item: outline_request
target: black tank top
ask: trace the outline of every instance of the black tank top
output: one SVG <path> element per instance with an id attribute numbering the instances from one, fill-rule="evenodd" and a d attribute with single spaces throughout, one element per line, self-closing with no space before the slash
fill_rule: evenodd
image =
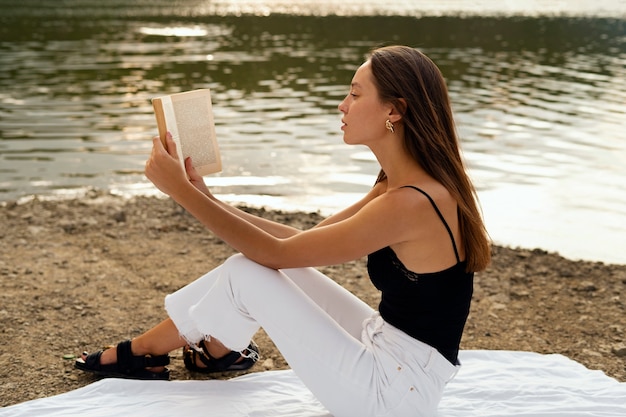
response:
<path id="1" fill-rule="evenodd" d="M 462 334 L 469 312 L 473 289 L 473 272 L 465 272 L 466 262 L 460 260 L 453 234 L 436 204 L 426 192 L 414 186 L 404 186 L 417 190 L 427 197 L 449 234 L 457 262 L 454 266 L 439 272 L 429 273 L 416 273 L 407 269 L 390 247 L 386 247 L 369 255 L 367 267 L 371 281 L 382 294 L 379 309 L 381 316 L 385 321 L 415 338 L 435 348 L 448 360 L 453 364 L 458 364 L 458 352 Z"/>

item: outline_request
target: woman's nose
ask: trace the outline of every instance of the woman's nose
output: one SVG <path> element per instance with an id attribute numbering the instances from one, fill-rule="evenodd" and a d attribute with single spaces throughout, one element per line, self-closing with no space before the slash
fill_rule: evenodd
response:
<path id="1" fill-rule="evenodd" d="M 339 103 L 338 108 L 338 110 L 343 113 L 346 113 L 345 107 L 346 109 L 345 103 L 346 99 L 345 98 Z"/>

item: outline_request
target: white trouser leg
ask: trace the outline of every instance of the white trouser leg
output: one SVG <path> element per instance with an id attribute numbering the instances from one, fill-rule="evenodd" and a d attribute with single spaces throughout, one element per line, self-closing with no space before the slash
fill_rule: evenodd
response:
<path id="1" fill-rule="evenodd" d="M 371 308 L 327 277 L 312 268 L 277 270 L 267 268 L 236 254 L 219 267 L 175 293 L 166 297 L 166 309 L 184 338 L 193 343 L 213 335 L 232 350 L 244 350 L 252 336 L 262 326 L 295 372 L 323 404 L 337 417 L 371 416 L 386 415 L 387 411 L 403 403 L 407 392 L 416 390 L 413 376 L 406 380 L 398 376 L 400 367 L 396 364 L 404 359 L 403 354 L 405 339 L 401 337 L 394 340 L 392 345 L 385 341 L 382 329 L 363 331 L 363 323 L 376 314 Z M 409 368 L 427 367 L 432 348 L 419 346 L 423 351 L 423 361 Z M 419 387 L 419 399 L 432 396 L 428 388 Z M 384 350 L 399 350 L 400 354 L 379 352 L 381 345 Z M 423 403 L 428 409 L 433 405 Z"/>
<path id="2" fill-rule="evenodd" d="M 238 305 L 235 295 L 236 289 L 227 282 L 233 278 L 243 281 L 244 289 L 252 284 L 261 284 L 257 299 L 264 308 L 275 308 L 285 312 L 284 303 L 291 300 L 292 294 L 282 302 L 275 303 L 276 297 L 272 292 L 270 284 L 292 287 L 294 283 L 299 290 L 290 288 L 296 298 L 295 306 L 299 306 L 299 300 L 304 299 L 309 304 L 311 301 L 333 318 L 334 323 L 339 325 L 355 338 L 360 340 L 363 321 L 371 316 L 373 312 L 372 308 L 332 280 L 313 268 L 286 269 L 278 271 L 266 268 L 249 260 L 241 255 L 235 255 L 218 267 L 174 293 L 167 296 L 165 302 L 168 313 L 173 320 L 182 336 L 191 344 L 213 335 L 229 348 L 242 351 L 248 344 L 250 336 L 256 332 L 261 324 L 242 309 L 231 310 Z M 291 314 L 298 313 L 299 308 L 294 308 Z M 245 336 L 232 338 L 231 334 Z M 223 285 L 215 285 L 219 280 Z"/>

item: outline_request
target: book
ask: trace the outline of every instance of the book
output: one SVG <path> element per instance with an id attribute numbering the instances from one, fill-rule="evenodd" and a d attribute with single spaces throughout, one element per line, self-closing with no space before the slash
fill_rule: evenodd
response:
<path id="1" fill-rule="evenodd" d="M 188 157 L 192 157 L 192 164 L 199 174 L 203 176 L 222 171 L 221 158 L 215 132 L 214 120 L 212 110 L 211 94 L 209 89 L 200 89 L 153 98 L 152 102 L 160 138 L 165 146 L 166 132 L 170 132 L 177 146 L 178 155 L 184 168 L 184 160 Z"/>

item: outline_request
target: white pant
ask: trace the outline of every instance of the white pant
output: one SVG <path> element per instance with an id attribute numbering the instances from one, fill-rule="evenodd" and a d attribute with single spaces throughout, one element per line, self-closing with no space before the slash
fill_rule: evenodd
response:
<path id="1" fill-rule="evenodd" d="M 329 278 L 312 268 L 287 269 L 278 271 L 264 267 L 240 255 L 234 255 L 217 268 L 176 292 L 167 296 L 165 302 L 166 310 L 184 339 L 193 344 L 212 336 L 233 350 L 244 350 L 261 325 L 272 339 L 292 369 L 325 407 L 336 417 L 433 416 L 445 385 L 458 370 L 436 350 L 388 324 L 369 306 Z"/>

